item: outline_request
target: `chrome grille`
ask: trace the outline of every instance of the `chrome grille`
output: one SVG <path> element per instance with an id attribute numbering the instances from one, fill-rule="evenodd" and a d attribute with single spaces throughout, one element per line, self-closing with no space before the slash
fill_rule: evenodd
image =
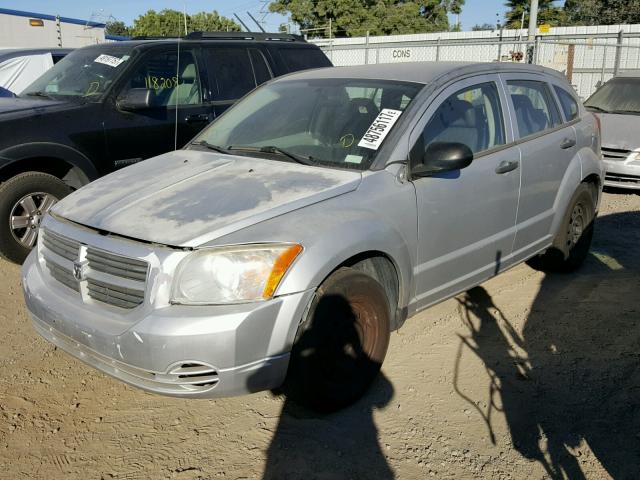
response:
<path id="1" fill-rule="evenodd" d="M 603 147 L 601 149 L 604 158 L 610 160 L 619 161 L 623 161 L 627 159 L 632 152 L 630 150 L 609 148 Z"/>
<path id="2" fill-rule="evenodd" d="M 140 290 L 128 288 L 88 278 L 87 282 L 88 294 L 93 299 L 123 308 L 133 308 L 142 303 L 144 299 L 144 290 Z"/>
<path id="3" fill-rule="evenodd" d="M 79 242 L 62 237 L 47 230 L 42 230 L 42 240 L 45 247 L 51 251 L 72 262 L 77 260 L 80 246 Z"/>
<path id="4" fill-rule="evenodd" d="M 66 286 L 78 292 L 80 291 L 80 285 L 78 281 L 74 278 L 73 273 L 69 270 L 59 265 L 50 259 L 45 258 L 45 263 L 52 277 L 54 278 Z"/>
<path id="5" fill-rule="evenodd" d="M 143 304 L 146 288 L 146 282 L 149 266 L 147 262 L 88 246 L 42 228 L 42 257 L 48 270 L 53 278 L 68 287 L 79 293 L 86 302 L 96 301 L 124 309 L 131 309 Z M 87 264 L 85 275 L 79 273 L 80 281 L 74 275 L 74 266 L 77 262 Z"/>
<path id="6" fill-rule="evenodd" d="M 89 267 L 94 270 L 124 278 L 142 281 L 146 279 L 148 267 L 148 263 L 144 261 L 129 258 L 118 255 L 91 247 L 88 247 L 86 257 Z"/>

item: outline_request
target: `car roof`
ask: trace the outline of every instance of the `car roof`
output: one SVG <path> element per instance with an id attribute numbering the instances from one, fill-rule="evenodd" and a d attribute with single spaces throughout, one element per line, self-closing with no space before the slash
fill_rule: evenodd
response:
<path id="1" fill-rule="evenodd" d="M 619 77 L 626 78 L 640 78 L 640 69 L 638 70 L 630 70 L 622 72 L 620 72 L 613 78 L 621 78 Z"/>
<path id="2" fill-rule="evenodd" d="M 61 48 L 56 47 L 52 48 L 0 48 L 0 61 L 7 60 L 15 57 L 22 56 L 37 55 L 46 53 L 57 54 L 67 54 L 74 50 L 73 49 L 67 48 Z"/>
<path id="3" fill-rule="evenodd" d="M 558 78 L 565 78 L 561 73 L 551 69 L 535 65 L 506 62 L 481 63 L 475 62 L 403 62 L 390 64 L 375 64 L 317 69 L 307 70 L 297 72 L 281 77 L 281 81 L 296 79 L 346 78 L 405 81 L 424 84 L 431 84 L 440 79 L 447 79 L 453 76 L 465 76 L 470 74 L 519 72 L 524 73 L 548 74 Z"/>

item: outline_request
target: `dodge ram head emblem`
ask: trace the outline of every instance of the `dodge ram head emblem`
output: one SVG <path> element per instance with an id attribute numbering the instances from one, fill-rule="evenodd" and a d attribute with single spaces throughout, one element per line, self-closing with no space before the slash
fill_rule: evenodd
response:
<path id="1" fill-rule="evenodd" d="M 76 280 L 81 281 L 85 280 L 86 266 L 87 262 L 85 261 L 75 261 L 73 264 L 73 275 Z"/>

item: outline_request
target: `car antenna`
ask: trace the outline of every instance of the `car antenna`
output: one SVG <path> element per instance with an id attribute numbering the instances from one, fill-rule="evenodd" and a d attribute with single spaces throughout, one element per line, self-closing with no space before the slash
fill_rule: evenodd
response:
<path id="1" fill-rule="evenodd" d="M 180 54 L 181 40 L 181 36 L 178 37 L 177 54 L 176 77 L 176 92 L 175 99 L 176 97 L 175 108 L 175 115 L 174 138 L 174 151 L 177 150 L 178 138 L 178 121 L 179 97 L 178 93 L 180 82 Z"/>
<path id="2" fill-rule="evenodd" d="M 260 23 L 252 16 L 250 12 L 246 11 L 247 15 L 248 15 L 263 33 L 267 33 L 266 32 Z"/>
<path id="3" fill-rule="evenodd" d="M 236 18 L 245 29 L 248 32 L 250 32 L 250 30 L 247 26 L 242 20 L 235 12 L 234 15 Z"/>

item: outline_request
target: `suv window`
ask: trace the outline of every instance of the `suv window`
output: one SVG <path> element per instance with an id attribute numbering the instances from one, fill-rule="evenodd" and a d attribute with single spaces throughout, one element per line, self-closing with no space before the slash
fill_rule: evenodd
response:
<path id="1" fill-rule="evenodd" d="M 509 91 L 515 110 L 520 137 L 525 137 L 548 129 L 560 124 L 559 114 L 557 108 L 546 83 L 538 81 L 521 80 L 507 81 Z"/>
<path id="2" fill-rule="evenodd" d="M 560 101 L 561 106 L 567 121 L 571 121 L 578 117 L 579 111 L 578 103 L 577 102 L 572 95 L 562 88 L 554 86 L 555 91 Z"/>
<path id="3" fill-rule="evenodd" d="M 286 65 L 289 71 L 296 71 L 327 66 L 331 66 L 325 55 L 320 49 L 304 48 L 279 48 L 279 54 Z"/>
<path id="4" fill-rule="evenodd" d="M 202 103 L 200 83 L 195 59 L 193 53 L 189 51 L 180 51 L 179 66 L 178 68 L 178 55 L 177 51 L 171 51 L 155 52 L 144 58 L 130 77 L 121 93 L 121 95 L 134 88 L 143 88 L 153 90 L 156 95 L 156 106 L 191 105 Z"/>
<path id="5" fill-rule="evenodd" d="M 254 77 L 250 56 L 247 49 L 239 47 L 216 47 L 207 49 L 207 67 L 211 76 L 216 79 L 218 93 L 213 95 L 213 100 L 223 101 L 230 100 L 237 100 L 256 87 L 256 81 Z"/>
<path id="6" fill-rule="evenodd" d="M 259 85 L 271 79 L 272 75 L 265 58 L 263 54 L 260 50 L 253 48 L 249 49 L 249 53 L 255 77 L 256 84 Z"/>
<path id="7" fill-rule="evenodd" d="M 505 132 L 501 106 L 498 91 L 495 83 L 490 82 L 463 89 L 450 96 L 441 104 L 425 127 L 421 137 L 420 154 L 433 142 L 452 142 L 465 144 L 475 154 L 505 144 Z"/>

